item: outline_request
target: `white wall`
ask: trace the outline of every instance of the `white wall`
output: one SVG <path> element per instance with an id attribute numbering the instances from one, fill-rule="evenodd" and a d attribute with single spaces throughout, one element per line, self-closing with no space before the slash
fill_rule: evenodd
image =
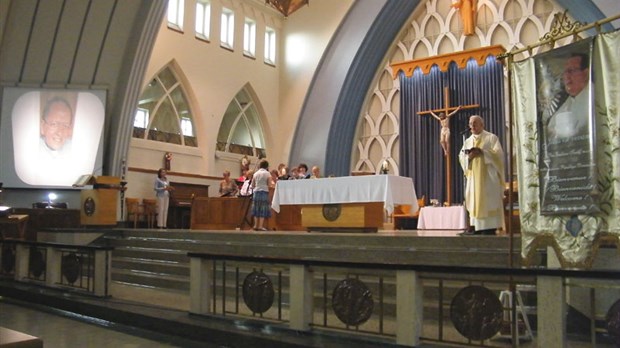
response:
<path id="1" fill-rule="evenodd" d="M 304 99 L 318 63 L 334 32 L 354 0 L 313 0 L 310 5 L 302 8 L 286 19 L 260 2 L 232 0 L 212 0 L 211 41 L 207 42 L 195 38 L 194 33 L 195 0 L 186 0 L 184 33 L 169 29 L 165 20 L 162 24 L 145 77 L 144 86 L 165 66 L 173 61 L 182 76 L 194 114 L 198 148 L 192 148 L 157 142 L 132 139 L 127 160 L 128 167 L 141 169 L 156 170 L 162 166 L 164 152 L 173 152 L 171 171 L 219 178 L 223 170 L 229 169 L 235 177 L 239 169 L 238 159 L 230 156 L 218 158 L 215 151 L 217 135 L 222 118 L 230 101 L 246 84 L 250 85 L 258 97 L 259 107 L 264 113 L 263 123 L 268 159 L 274 169 L 280 161 L 286 163 L 293 134 Z M 222 6 L 234 10 L 236 31 L 233 51 L 220 47 L 219 38 L 220 13 Z M 128 187 L 126 195 L 132 197 L 152 197 L 152 174 L 130 171 L 127 175 Z M 257 46 L 256 59 L 245 58 L 242 53 L 243 25 L 245 15 L 257 21 Z M 275 68 L 263 62 L 263 46 L 265 25 L 274 28 L 279 38 L 279 49 Z M 170 177 L 174 181 L 201 183 L 215 182 L 210 178 Z M 211 189 L 210 195 L 217 192 Z"/>

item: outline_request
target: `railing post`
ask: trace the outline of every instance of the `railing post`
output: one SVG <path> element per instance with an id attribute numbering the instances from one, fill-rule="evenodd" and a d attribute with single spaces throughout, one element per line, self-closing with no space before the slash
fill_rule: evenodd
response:
<path id="1" fill-rule="evenodd" d="M 564 279 L 562 277 L 542 276 L 538 276 L 537 281 L 537 296 L 538 330 L 537 335 L 538 347 L 556 347 L 561 348 L 567 346 L 566 335 L 566 315 L 567 311 L 566 298 L 566 290 L 563 283 Z"/>
<path id="2" fill-rule="evenodd" d="M 207 314 L 211 312 L 210 308 L 212 292 L 212 288 L 211 288 L 215 274 L 213 274 L 214 261 L 198 257 L 190 257 L 190 313 L 201 314 Z"/>
<path id="3" fill-rule="evenodd" d="M 62 267 L 61 256 L 61 251 L 53 247 L 46 247 L 46 279 L 45 277 L 46 286 L 52 287 L 56 286 L 61 282 L 62 272 L 61 265 Z"/>
<path id="4" fill-rule="evenodd" d="M 97 296 L 107 296 L 109 293 L 109 289 L 111 278 L 111 250 L 96 250 L 94 253 L 94 294 Z"/>
<path id="5" fill-rule="evenodd" d="M 397 324 L 396 331 L 396 343 L 400 345 L 411 346 L 418 346 L 420 343 L 420 337 L 422 332 L 423 316 L 423 288 L 422 283 L 417 272 L 409 270 L 398 270 L 396 273 L 396 320 Z"/>
<path id="6" fill-rule="evenodd" d="M 16 244 L 15 268 L 14 279 L 17 281 L 21 281 L 28 277 L 29 257 L 29 246 L 21 244 Z"/>
<path id="7" fill-rule="evenodd" d="M 289 293 L 290 299 L 290 328 L 295 330 L 306 331 L 310 330 L 310 324 L 312 323 L 313 313 L 313 295 L 312 282 L 313 278 L 312 273 L 306 265 L 291 264 L 289 267 L 290 273 L 290 289 Z"/>

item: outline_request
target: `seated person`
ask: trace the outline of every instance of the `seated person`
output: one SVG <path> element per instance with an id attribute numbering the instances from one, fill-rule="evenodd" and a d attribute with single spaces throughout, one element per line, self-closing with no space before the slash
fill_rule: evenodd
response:
<path id="1" fill-rule="evenodd" d="M 313 166 L 311 170 L 311 177 L 309 178 L 316 179 L 321 178 L 320 173 L 320 168 L 317 166 Z"/>
<path id="2" fill-rule="evenodd" d="M 220 186 L 219 191 L 220 197 L 233 197 L 237 195 L 239 190 L 237 185 L 234 180 L 233 181 L 230 177 L 230 171 L 226 170 L 223 174 L 223 179 L 224 180 L 220 181 Z"/>
<path id="3" fill-rule="evenodd" d="M 298 167 L 297 166 L 298 170 L 297 177 L 299 179 L 305 179 L 310 178 L 310 174 L 308 171 L 308 166 L 304 163 L 300 163 Z"/>
<path id="4" fill-rule="evenodd" d="M 252 178 L 254 174 L 254 170 L 249 169 L 246 173 L 245 179 L 239 193 L 239 196 L 244 197 L 251 196 L 253 192 L 251 185 Z"/>

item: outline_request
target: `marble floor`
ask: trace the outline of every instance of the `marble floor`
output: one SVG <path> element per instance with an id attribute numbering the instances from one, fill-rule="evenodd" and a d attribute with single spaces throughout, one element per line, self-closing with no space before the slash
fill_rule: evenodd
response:
<path id="1" fill-rule="evenodd" d="M 84 347 L 92 348 L 107 347 L 123 348 L 158 347 L 223 347 L 216 345 L 212 345 L 207 342 L 196 342 L 136 328 L 78 315 L 41 306 L 34 306 L 9 299 L 0 297 L 0 326 L 41 338 L 45 348 Z"/>

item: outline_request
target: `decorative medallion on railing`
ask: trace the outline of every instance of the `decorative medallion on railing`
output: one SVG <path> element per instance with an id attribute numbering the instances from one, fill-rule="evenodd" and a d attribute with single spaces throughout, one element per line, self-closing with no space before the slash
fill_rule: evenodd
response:
<path id="1" fill-rule="evenodd" d="M 363 281 L 352 278 L 348 278 L 339 282 L 334 289 L 332 296 L 332 307 L 337 317 L 344 323 L 351 326 L 355 326 L 366 322 L 370 317 L 373 311 L 374 305 L 372 293 Z"/>
<path id="2" fill-rule="evenodd" d="M 28 267 L 29 275 L 32 279 L 45 280 L 40 278 L 45 275 L 46 267 L 45 257 L 42 250 L 32 245 L 29 250 L 29 262 Z"/>
<path id="3" fill-rule="evenodd" d="M 607 330 L 610 336 L 612 336 L 617 347 L 620 347 L 620 298 L 612 305 L 608 311 L 606 316 L 606 320 Z"/>
<path id="4" fill-rule="evenodd" d="M 330 221 L 334 221 L 338 219 L 340 217 L 341 213 L 341 205 L 339 204 L 324 204 L 322 208 L 322 213 L 325 220 Z"/>
<path id="5" fill-rule="evenodd" d="M 451 319 L 457 331 L 467 338 L 473 340 L 485 340 L 490 338 L 497 334 L 501 327 L 502 323 L 503 307 L 497 295 L 487 288 L 480 286 L 469 286 L 460 290 L 454 297 L 451 303 L 450 312 Z"/>
<path id="6" fill-rule="evenodd" d="M 81 273 L 82 262 L 80 258 L 74 252 L 70 252 L 72 253 L 67 254 L 62 257 L 61 266 L 61 270 L 62 274 L 65 278 L 69 284 L 74 284 L 78 279 Z"/>
<path id="7" fill-rule="evenodd" d="M 275 294 L 272 282 L 268 276 L 262 272 L 254 271 L 247 276 L 244 281 L 242 290 L 244 302 L 248 307 L 251 310 L 255 313 L 264 313 L 272 306 Z"/>
<path id="8" fill-rule="evenodd" d="M 4 244 L 2 248 L 2 256 L 1 260 L 2 264 L 2 273 L 9 275 L 14 273 L 15 269 L 16 255 L 15 245 Z"/>

